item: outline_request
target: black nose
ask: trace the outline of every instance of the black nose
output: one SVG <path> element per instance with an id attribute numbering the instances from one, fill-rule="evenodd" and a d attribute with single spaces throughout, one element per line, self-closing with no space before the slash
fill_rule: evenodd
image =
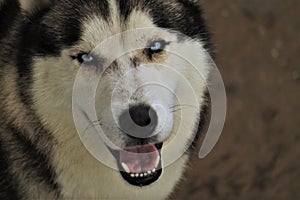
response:
<path id="1" fill-rule="evenodd" d="M 147 105 L 141 104 L 143 105 L 130 106 L 129 109 L 122 113 L 119 119 L 119 123 L 121 130 L 130 136 L 137 138 L 146 138 L 151 137 L 154 132 L 157 125 L 158 118 L 156 113 L 154 109 Z"/>
<path id="2" fill-rule="evenodd" d="M 138 105 L 140 106 L 133 106 L 129 108 L 129 112 L 130 116 L 134 123 L 138 125 L 139 126 L 144 127 L 148 126 L 151 122 L 151 115 L 155 114 L 156 113 L 152 110 L 150 106 L 142 105 Z"/>

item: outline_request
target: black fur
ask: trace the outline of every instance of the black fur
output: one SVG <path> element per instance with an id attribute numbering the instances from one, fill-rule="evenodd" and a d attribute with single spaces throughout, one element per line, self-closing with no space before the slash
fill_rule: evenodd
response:
<path id="1" fill-rule="evenodd" d="M 212 46 L 210 40 L 209 34 L 202 15 L 202 11 L 199 5 L 190 1 L 186 0 L 143 0 L 139 1 L 133 0 L 129 0 L 125 1 L 121 0 L 116 0 L 118 4 L 121 16 L 124 23 L 126 23 L 126 21 L 133 10 L 141 10 L 147 12 L 148 10 L 154 22 L 158 27 L 176 31 L 183 35 L 188 36 L 195 39 L 201 39 L 204 43 L 204 47 L 207 51 L 211 53 Z"/>
<path id="2" fill-rule="evenodd" d="M 44 184 L 49 188 L 49 191 L 57 193 L 55 194 L 58 199 L 60 192 L 60 188 L 56 180 L 56 175 L 50 163 L 49 158 L 46 152 L 41 152 L 41 150 L 37 148 L 35 144 L 25 136 L 26 134 L 21 132 L 13 126 L 8 127 L 8 129 L 11 133 L 14 133 L 12 137 L 14 138 L 13 143 L 9 145 L 15 146 L 20 153 L 22 153 L 22 157 L 18 158 L 23 164 L 22 167 L 24 171 L 23 172 L 26 176 L 31 177 L 35 177 L 35 180 Z M 46 134 L 38 130 L 37 130 L 37 134 Z"/>
<path id="3" fill-rule="evenodd" d="M 19 187 L 18 183 L 12 174 L 10 166 L 11 162 L 8 157 L 9 153 L 10 152 L 7 152 L 4 144 L 3 144 L 0 139 L 0 199 L 4 200 L 8 199 L 7 200 L 21 199 L 21 196 L 18 189 Z M 1 128 L 0 130 L 1 132 Z"/>
<path id="4" fill-rule="evenodd" d="M 0 26 L 1 24 L 0 31 L 0 40 L 4 37 L 5 37 L 8 32 L 13 25 L 14 20 L 18 17 L 19 11 L 19 5 L 17 0 L 5 0 L 1 6 L 0 7 Z"/>

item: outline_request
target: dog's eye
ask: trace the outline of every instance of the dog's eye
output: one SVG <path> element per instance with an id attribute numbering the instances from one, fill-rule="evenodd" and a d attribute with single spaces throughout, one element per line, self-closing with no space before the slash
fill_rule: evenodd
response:
<path id="1" fill-rule="evenodd" d="M 79 53 L 78 55 L 74 56 L 72 56 L 72 58 L 77 60 L 80 64 L 84 63 L 88 65 L 94 64 L 96 61 L 96 60 L 92 54 L 84 53 Z"/>
<path id="2" fill-rule="evenodd" d="M 155 41 L 150 45 L 149 50 L 150 55 L 162 52 L 165 48 L 166 46 L 166 42 L 163 40 L 159 40 Z"/>

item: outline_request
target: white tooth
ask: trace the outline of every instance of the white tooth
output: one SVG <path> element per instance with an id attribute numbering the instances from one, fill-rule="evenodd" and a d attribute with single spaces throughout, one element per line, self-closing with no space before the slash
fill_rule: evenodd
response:
<path id="1" fill-rule="evenodd" d="M 129 167 L 124 163 L 121 163 L 122 166 L 125 171 L 125 172 L 130 173 Z"/>
<path id="2" fill-rule="evenodd" d="M 157 167 L 160 161 L 160 156 L 158 156 L 155 162 L 155 167 Z"/>
<path id="3" fill-rule="evenodd" d="M 156 170 L 157 169 L 153 169 L 152 172 L 154 173 Z"/>
<path id="4" fill-rule="evenodd" d="M 135 176 L 134 174 L 130 174 L 130 175 L 133 179 Z"/>
<path id="5" fill-rule="evenodd" d="M 146 172 L 150 175 L 152 172 L 150 171 Z"/>
<path id="6" fill-rule="evenodd" d="M 135 174 L 135 177 L 139 177 L 139 174 Z"/>
<path id="7" fill-rule="evenodd" d="M 148 176 L 148 174 L 146 173 L 144 173 L 144 176 Z"/>
<path id="8" fill-rule="evenodd" d="M 142 177 L 145 175 L 141 174 L 138 176 Z"/>

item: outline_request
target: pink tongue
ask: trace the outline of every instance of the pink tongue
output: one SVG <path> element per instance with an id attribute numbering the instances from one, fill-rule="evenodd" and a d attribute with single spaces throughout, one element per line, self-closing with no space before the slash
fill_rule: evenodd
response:
<path id="1" fill-rule="evenodd" d="M 156 161 L 159 157 L 159 153 L 157 149 L 154 145 L 150 144 L 148 145 L 140 146 L 131 148 L 127 148 L 122 151 L 120 151 L 120 157 L 119 159 L 120 163 L 125 163 L 128 167 L 131 173 L 136 173 L 147 172 L 152 170 L 157 167 L 156 165 Z"/>

